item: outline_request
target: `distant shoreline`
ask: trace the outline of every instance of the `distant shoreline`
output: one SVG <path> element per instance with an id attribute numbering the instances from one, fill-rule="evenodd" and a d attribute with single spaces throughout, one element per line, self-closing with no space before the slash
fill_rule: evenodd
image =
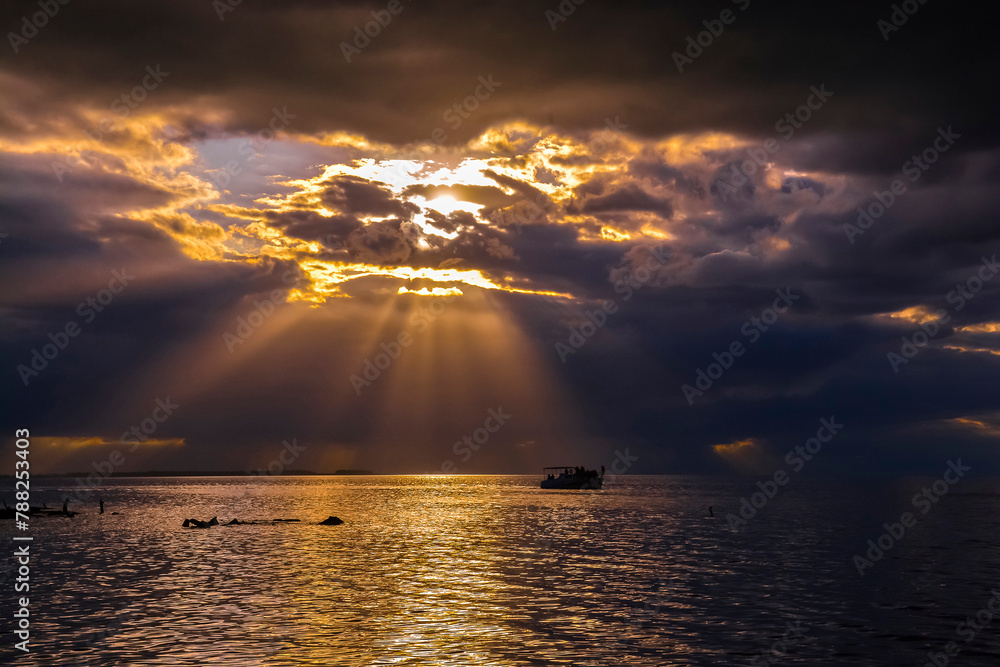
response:
<path id="1" fill-rule="evenodd" d="M 294 470 L 286 471 L 279 475 L 274 475 L 243 471 L 154 471 L 132 472 L 115 472 L 108 475 L 101 475 L 102 478 L 155 477 L 248 477 L 295 476 L 374 475 L 374 471 L 357 469 L 342 469 L 334 472 L 320 473 L 307 470 Z M 35 473 L 34 477 L 64 478 L 80 477 L 84 478 L 93 473 L 85 472 L 75 472 L 71 473 Z M 0 475 L 0 478 L 12 478 L 12 475 Z"/>

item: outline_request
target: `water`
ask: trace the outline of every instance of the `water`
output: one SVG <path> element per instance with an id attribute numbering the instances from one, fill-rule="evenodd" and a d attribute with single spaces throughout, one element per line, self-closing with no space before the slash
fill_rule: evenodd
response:
<path id="1" fill-rule="evenodd" d="M 730 665 L 768 664 L 801 665 L 921 665 L 952 640 L 962 649 L 950 664 L 995 665 L 1000 657 L 1000 620 L 982 626 L 968 642 L 955 628 L 986 605 L 1000 584 L 1000 482 L 962 480 L 924 516 L 910 502 L 921 480 L 875 484 L 793 480 L 737 531 L 723 517 L 756 489 L 752 480 L 676 477 L 619 477 L 602 492 L 554 492 L 537 489 L 538 476 L 363 477 L 113 479 L 102 488 L 107 514 L 99 516 L 94 498 L 73 518 L 32 519 L 32 653 L 17 655 L 17 665 Z M 861 577 L 852 559 L 906 510 L 918 515 L 915 524 Z M 301 518 L 304 523 L 182 529 L 183 519 L 217 517 L 224 519 Z M 34 501 L 58 505 L 73 485 L 69 479 L 38 479 L 32 489 Z M 341 526 L 309 525 L 334 514 L 347 521 Z M 5 634 L 0 661 L 12 660 L 11 634 Z M 4 581 L 5 618 L 9 618 L 12 582 Z M 12 522 L 4 521 L 0 538 L 11 545 Z M 712 504 L 717 518 L 705 518 Z"/>

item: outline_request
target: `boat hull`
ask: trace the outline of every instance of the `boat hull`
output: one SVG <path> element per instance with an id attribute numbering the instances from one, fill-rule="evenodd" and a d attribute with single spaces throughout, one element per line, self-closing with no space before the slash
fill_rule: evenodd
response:
<path id="1" fill-rule="evenodd" d="M 541 481 L 541 489 L 547 489 L 574 490 L 582 490 L 591 489 L 598 490 L 602 488 L 603 480 L 599 478 L 569 478 L 571 479 L 564 478 L 546 479 Z"/>

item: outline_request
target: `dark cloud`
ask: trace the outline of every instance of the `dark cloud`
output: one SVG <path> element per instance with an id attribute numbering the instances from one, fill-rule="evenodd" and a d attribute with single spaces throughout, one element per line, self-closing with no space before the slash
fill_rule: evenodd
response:
<path id="1" fill-rule="evenodd" d="M 794 177 L 790 178 L 786 178 L 781 187 L 782 192 L 788 194 L 801 190 L 810 190 L 820 197 L 824 195 L 827 190 L 826 186 L 822 183 L 813 179 L 801 177 Z"/>
<path id="2" fill-rule="evenodd" d="M 861 169 L 868 156 L 892 156 L 891 144 L 949 122 L 968 131 L 978 144 L 997 140 L 989 110 L 995 106 L 996 94 L 964 56 L 962 45 L 989 41 L 988 28 L 951 6 L 925 6 L 886 42 L 876 25 L 892 8 L 877 6 L 802 7 L 793 3 L 753 3 L 681 74 L 671 58 L 718 13 L 697 2 L 663 4 L 631 2 L 582 7 L 553 32 L 544 15 L 545 4 L 522 2 L 486 7 L 448 1 L 405 7 L 404 11 L 348 64 L 339 44 L 351 40 L 355 27 L 369 20 L 370 5 L 346 2 L 244 3 L 220 21 L 211 3 L 191 0 L 150 8 L 118 0 L 105 0 L 62 12 L 15 55 L 8 49 L 4 69 L 27 79 L 45 82 L 65 97 L 105 106 L 142 81 L 144 66 L 161 64 L 171 75 L 150 97 L 150 104 L 165 105 L 212 97 L 233 113 L 229 129 L 254 131 L 266 125 L 273 106 L 287 105 L 296 116 L 295 129 L 304 132 L 344 129 L 399 142 L 425 140 L 436 126 L 447 129 L 448 141 L 464 140 L 496 121 L 523 119 L 570 128 L 601 126 L 608 115 L 621 114 L 631 131 L 651 136 L 708 129 L 763 136 L 773 135 L 775 122 L 805 102 L 811 86 L 825 84 L 836 96 L 801 130 L 804 134 L 867 132 L 871 138 L 846 145 L 851 165 Z M 478 76 L 492 74 L 502 83 L 490 99 L 454 132 L 442 118 L 447 110 L 474 92 Z M 37 11 L 37 4 L 26 0 L 5 4 L 0 21 L 14 30 L 24 15 Z"/>
<path id="3" fill-rule="evenodd" d="M 359 228 L 350 234 L 347 240 L 348 248 L 351 256 L 362 262 L 399 264 L 409 259 L 413 249 L 413 234 L 408 232 L 402 221 L 375 222 Z"/>
<path id="4" fill-rule="evenodd" d="M 341 176 L 330 180 L 327 189 L 322 193 L 321 200 L 324 205 L 332 209 L 351 215 L 396 216 L 409 217 L 419 210 L 415 205 L 396 199 L 388 189 L 377 183 L 373 183 L 357 177 Z"/>
<path id="5" fill-rule="evenodd" d="M 985 431 L 961 427 L 960 418 L 996 423 L 1000 281 L 979 273 L 1000 250 L 996 94 L 984 61 L 970 59 L 966 45 L 990 43 L 992 27 L 956 5 L 927 3 L 886 41 L 876 25 L 891 6 L 753 2 L 680 73 L 672 57 L 720 11 L 700 3 L 584 3 L 553 31 L 544 13 L 558 3 L 410 3 L 349 63 L 340 49 L 375 6 L 351 2 L 242 2 L 220 20 L 211 2 L 196 0 L 156 4 L 102 0 L 66 5 L 25 45 L 0 55 L 0 83 L 18 93 L 0 102 L 0 274 L 6 429 L 28 425 L 47 436 L 115 438 L 163 395 L 177 395 L 185 406 L 156 437 L 186 439 L 186 449 L 163 454 L 163 467 L 243 467 L 266 444 L 297 435 L 321 452 L 344 451 L 392 470 L 433 468 L 438 444 L 459 436 L 478 406 L 516 385 L 570 395 L 581 433 L 634 447 L 647 472 L 719 471 L 709 445 L 756 437 L 777 450 L 803 442 L 819 417 L 837 416 L 846 426 L 824 468 L 827 473 L 936 471 L 952 455 L 978 459 L 977 470 L 1000 469 Z M 448 310 L 407 375 L 394 366 L 370 394 L 355 395 L 348 379 L 381 344 L 408 330 L 427 302 L 395 291 L 440 286 L 427 278 L 338 275 L 348 260 L 395 268 L 477 270 L 500 286 L 573 295 L 572 300 L 471 287 Z M 465 151 L 492 160 L 483 173 L 493 184 L 390 183 L 349 173 L 329 178 L 309 195 L 274 204 L 332 162 L 454 152 L 489 128 L 495 130 Z M 263 134 L 277 111 L 289 113 L 287 152 L 259 145 L 240 165 L 252 178 L 217 200 L 197 177 L 200 143 Z M 26 387 L 17 371 L 123 266 L 137 277 Z M 314 277 L 343 281 L 343 292 L 322 305 L 283 301 L 292 291 L 311 287 L 299 261 L 324 263 Z M 737 341 L 747 350 L 690 405 L 682 389 Z M 426 448 L 370 450 L 388 411 L 405 437 L 427 437 Z M 111 105 L 142 83 L 148 65 L 170 73 L 125 117 Z M 913 179 L 906 166 L 933 145 L 941 127 L 960 137 Z M 890 359 L 938 311 L 949 317 L 895 369 Z M 425 211 L 413 201 L 446 196 L 482 206 L 478 213 Z M 849 231 L 897 179 L 906 186 L 859 234 Z M 0 8 L 0 22 L 15 31 L 38 2 L 17 0 Z M 546 422 L 538 391 L 517 398 L 539 432 Z M 792 290 L 799 300 L 763 329 L 777 290 Z M 474 109 L 454 116 L 488 75 L 500 84 Z M 595 332 L 565 359 L 556 349 L 590 321 Z M 263 322 L 233 346 L 227 340 L 254 312 Z M 537 150 L 564 140 L 577 142 L 539 166 Z M 263 237 L 281 232 L 280 258 L 260 251 Z M 818 85 L 833 93 L 819 108 L 801 110 Z M 245 233 L 221 254 L 213 241 L 242 226 Z M 573 197 L 556 204 L 545 186 L 567 186 Z M 517 370 L 523 382 L 489 384 L 498 374 Z M 298 242 L 318 242 L 323 250 L 308 255 Z M 116 123 L 90 140 L 103 117 Z M 774 140 L 763 165 L 752 156 Z M 514 451 L 498 443 L 494 463 Z M 572 168 L 575 179 L 562 184 L 560 168 Z"/>
<path id="6" fill-rule="evenodd" d="M 650 160 L 636 159 L 629 164 L 629 173 L 638 178 L 646 178 L 658 183 L 672 185 L 677 191 L 686 193 L 699 198 L 704 196 L 704 188 L 697 175 L 685 173 L 682 169 L 670 165 L 661 159 Z"/>
<path id="7" fill-rule="evenodd" d="M 332 249 L 338 249 L 342 247 L 351 233 L 363 226 L 355 217 L 344 215 L 324 216 L 314 211 L 302 210 L 298 211 L 269 211 L 264 214 L 270 224 L 284 231 L 287 235 L 306 240 L 317 241 Z"/>
<path id="8" fill-rule="evenodd" d="M 673 210 L 669 200 L 655 197 L 633 185 L 630 185 L 611 193 L 586 199 L 579 210 L 585 213 L 616 213 L 634 211 L 645 211 L 657 213 L 664 218 L 670 218 Z"/>

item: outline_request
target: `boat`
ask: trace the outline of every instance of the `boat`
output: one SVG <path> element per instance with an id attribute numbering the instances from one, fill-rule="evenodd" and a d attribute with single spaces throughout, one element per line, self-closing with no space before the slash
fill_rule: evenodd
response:
<path id="1" fill-rule="evenodd" d="M 601 489 L 603 484 L 604 470 L 603 465 L 599 476 L 597 470 L 587 470 L 582 467 L 566 466 L 544 467 L 543 472 L 546 477 L 541 482 L 541 489 Z"/>

